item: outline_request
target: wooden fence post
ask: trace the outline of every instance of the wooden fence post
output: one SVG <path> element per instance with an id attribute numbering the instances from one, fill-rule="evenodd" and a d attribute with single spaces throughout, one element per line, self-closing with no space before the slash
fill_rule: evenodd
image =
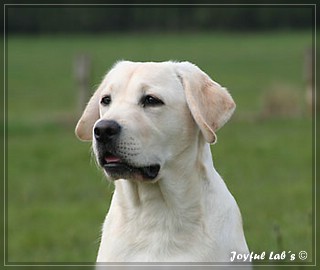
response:
<path id="1" fill-rule="evenodd" d="M 76 86 L 78 91 L 77 95 L 78 97 L 78 111 L 81 112 L 84 110 L 85 106 L 88 101 L 90 95 L 90 91 L 89 86 L 91 74 L 91 58 L 88 54 L 84 53 L 77 54 L 74 60 L 74 77 L 76 82 Z"/>
<path id="2" fill-rule="evenodd" d="M 315 96 L 315 87 L 314 78 L 315 80 L 314 73 L 314 57 L 313 48 L 308 48 L 305 53 L 304 65 L 304 69 L 306 84 L 306 96 L 307 110 L 308 114 L 312 115 L 313 111 L 313 109 L 316 103 Z"/>

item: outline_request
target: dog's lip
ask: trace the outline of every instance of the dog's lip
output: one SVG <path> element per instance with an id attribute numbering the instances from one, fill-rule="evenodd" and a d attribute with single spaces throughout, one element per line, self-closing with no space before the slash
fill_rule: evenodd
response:
<path id="1" fill-rule="evenodd" d="M 118 176 L 130 174 L 134 175 L 135 174 L 140 174 L 143 178 L 144 179 L 152 180 L 156 178 L 157 177 L 160 170 L 160 165 L 158 164 L 151 164 L 146 166 L 142 166 L 136 167 L 132 165 L 129 164 L 119 157 L 115 155 L 110 152 L 107 152 L 104 156 L 103 160 L 102 161 L 102 166 L 106 171 L 106 172 L 111 174 L 112 175 L 118 175 Z"/>

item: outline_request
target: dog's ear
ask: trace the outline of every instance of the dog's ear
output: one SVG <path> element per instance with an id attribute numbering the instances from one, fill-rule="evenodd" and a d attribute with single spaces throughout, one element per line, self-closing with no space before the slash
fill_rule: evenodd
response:
<path id="1" fill-rule="evenodd" d="M 89 101 L 83 113 L 76 126 L 75 131 L 76 136 L 81 140 L 85 141 L 89 141 L 92 140 L 92 130 L 95 123 L 99 118 L 99 103 L 100 95 L 102 88 L 102 83 L 95 92 Z"/>
<path id="2" fill-rule="evenodd" d="M 188 62 L 177 63 L 178 67 L 178 75 L 183 85 L 188 106 L 195 121 L 199 127 L 206 141 L 210 143 L 215 143 L 217 138 L 215 132 L 225 124 L 231 116 L 235 108 L 235 104 L 231 96 L 227 90 L 212 80 L 209 76 L 196 66 Z"/>

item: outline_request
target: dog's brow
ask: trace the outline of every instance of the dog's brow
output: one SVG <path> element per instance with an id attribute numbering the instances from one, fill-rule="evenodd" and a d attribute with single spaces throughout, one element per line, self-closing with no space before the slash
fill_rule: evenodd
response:
<path id="1" fill-rule="evenodd" d="M 146 83 L 141 83 L 141 86 L 140 84 L 139 89 L 141 89 L 141 92 L 144 94 L 152 87 Z"/>
<path id="2" fill-rule="evenodd" d="M 109 84 L 105 85 L 105 86 L 103 90 L 104 90 L 104 92 L 110 93 L 111 94 L 114 90 L 114 84 Z"/>
<path id="3" fill-rule="evenodd" d="M 152 95 L 160 99 L 163 99 L 163 96 L 158 92 L 160 91 L 156 91 L 157 87 L 154 87 L 146 83 L 141 83 L 139 87 L 139 88 L 141 92 L 141 96 L 150 95 Z"/>

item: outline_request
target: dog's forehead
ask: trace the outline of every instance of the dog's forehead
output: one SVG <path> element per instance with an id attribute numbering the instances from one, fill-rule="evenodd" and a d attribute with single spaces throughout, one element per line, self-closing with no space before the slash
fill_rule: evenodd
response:
<path id="1" fill-rule="evenodd" d="M 118 91 L 130 88 L 132 90 L 142 88 L 151 88 L 160 91 L 164 89 L 167 92 L 175 91 L 176 95 L 182 88 L 182 85 L 177 74 L 176 73 L 174 67 L 174 63 L 168 62 L 163 62 L 159 63 L 149 62 L 144 63 L 136 62 L 121 62 L 114 67 L 106 76 L 106 85 L 112 88 L 116 88 Z"/>
<path id="2" fill-rule="evenodd" d="M 171 72 L 174 68 L 175 64 L 174 63 L 169 61 L 165 62 L 134 62 L 124 61 L 116 64 L 113 68 L 114 73 L 118 72 L 125 73 L 125 72 L 130 73 L 137 73 L 135 72 L 142 73 L 153 73 L 154 71 Z"/>

